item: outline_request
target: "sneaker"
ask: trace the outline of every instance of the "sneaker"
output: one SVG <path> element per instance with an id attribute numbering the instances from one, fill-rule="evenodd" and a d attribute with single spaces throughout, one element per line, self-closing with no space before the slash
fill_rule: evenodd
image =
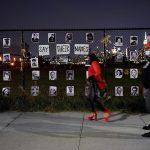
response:
<path id="1" fill-rule="evenodd" d="M 143 128 L 142 129 L 146 130 L 150 130 L 150 123 L 149 125 L 143 126 Z"/>
<path id="2" fill-rule="evenodd" d="M 146 137 L 150 137 L 150 132 L 146 133 L 145 133 L 140 136 Z"/>

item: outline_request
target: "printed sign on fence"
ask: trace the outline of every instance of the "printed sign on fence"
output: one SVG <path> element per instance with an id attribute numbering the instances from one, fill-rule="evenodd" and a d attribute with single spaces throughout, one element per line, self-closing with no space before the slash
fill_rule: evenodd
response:
<path id="1" fill-rule="evenodd" d="M 56 44 L 56 53 L 57 55 L 70 54 L 70 44 Z"/>
<path id="2" fill-rule="evenodd" d="M 89 53 L 89 44 L 75 44 L 74 47 L 74 54 L 79 55 L 88 55 Z"/>
<path id="3" fill-rule="evenodd" d="M 39 56 L 49 55 L 50 54 L 49 51 L 49 45 L 39 45 Z"/>

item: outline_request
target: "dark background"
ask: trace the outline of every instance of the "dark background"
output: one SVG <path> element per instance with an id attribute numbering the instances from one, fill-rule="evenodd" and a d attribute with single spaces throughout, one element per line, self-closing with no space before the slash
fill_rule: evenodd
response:
<path id="1" fill-rule="evenodd" d="M 62 0 L 64 1 L 58 0 L 32 0 L 28 1 L 22 0 L 2 0 L 0 6 L 0 19 L 1 17 L 0 29 L 7 28 L 19 29 L 20 28 L 49 28 L 47 29 L 56 28 L 107 28 L 138 27 L 149 27 L 150 25 L 149 12 L 150 0 L 115 0 L 111 1 L 101 0 Z"/>
<path id="2" fill-rule="evenodd" d="M 55 32 L 57 36 L 57 42 L 54 44 L 50 44 L 50 54 L 51 56 L 55 55 L 55 44 L 65 43 L 65 35 L 68 31 L 64 30 L 67 29 L 90 29 L 86 30 L 75 31 L 73 30 L 69 31 L 73 33 L 73 41 L 71 44 L 71 54 L 73 54 L 73 44 L 86 44 L 85 38 L 86 32 L 90 32 L 91 29 L 102 28 L 102 29 L 117 28 L 149 28 L 150 26 L 149 11 L 150 1 L 148 0 L 141 1 L 133 0 L 119 0 L 107 1 L 95 0 L 91 1 L 87 0 L 61 0 L 41 0 L 43 1 L 35 0 L 26 1 L 24 0 L 8 0 L 6 1 L 2 0 L 0 6 L 0 19 L 1 17 L 0 25 L 0 53 L 20 54 L 21 44 L 21 30 L 24 29 L 36 30 L 41 29 L 49 29 L 49 31 L 40 31 L 40 43 L 36 44 L 31 43 L 31 35 L 32 31 L 28 31 L 24 32 L 24 39 L 27 44 L 29 44 L 29 50 L 34 55 L 38 55 L 38 45 L 41 44 L 45 45 L 48 44 L 47 37 L 48 32 Z M 9 98 L 3 97 L 0 93 L 0 110 L 13 109 L 24 110 L 28 111 L 39 110 L 52 111 L 57 110 L 80 110 L 87 109 L 84 99 L 85 73 L 85 67 L 83 66 L 66 66 L 40 66 L 41 75 L 41 79 L 36 82 L 32 81 L 31 74 L 31 70 L 30 66 L 26 68 L 25 76 L 25 80 L 24 80 L 20 71 L 20 66 L 15 70 L 6 64 L 6 66 L 2 66 L 0 77 L 0 88 L 5 87 L 11 87 L 11 94 Z M 135 64 L 123 64 L 125 63 L 114 64 L 114 62 L 110 62 L 105 66 L 106 78 L 108 85 L 108 93 L 111 95 L 112 99 L 108 104 L 112 109 L 117 110 L 121 109 L 131 111 L 143 111 L 144 107 L 144 103 L 142 93 L 142 89 L 140 76 L 135 80 L 131 80 L 128 75 L 124 75 L 123 80 L 118 80 L 114 78 L 114 68 L 122 68 L 128 70 L 131 68 L 137 68 L 141 69 L 142 67 Z M 124 44 L 121 51 L 125 51 L 128 46 L 131 50 L 138 50 L 143 47 L 144 33 L 150 34 L 150 30 L 106 30 L 106 35 L 111 35 L 112 44 L 107 47 L 109 50 L 114 46 L 115 36 L 123 36 Z M 103 30 L 93 30 L 95 37 L 94 43 L 90 44 L 90 48 L 93 50 L 97 49 L 103 52 L 104 48 L 100 41 L 104 34 Z M 58 95 L 55 99 L 48 96 L 48 89 L 49 85 L 54 85 L 58 86 Z M 75 81 L 65 81 L 65 70 L 67 69 L 71 69 L 75 70 Z M 58 80 L 52 82 L 48 80 L 48 70 L 52 69 L 58 70 Z M 2 82 L 2 70 L 8 70 L 12 71 L 12 80 L 9 82 Z M 124 97 L 114 97 L 114 86 L 124 86 Z M 65 87 L 71 85 L 75 86 L 75 97 L 67 97 L 65 94 Z M 140 96 L 136 97 L 130 97 L 130 86 L 140 86 Z M 33 85 L 40 85 L 40 94 L 37 98 L 31 96 L 30 90 Z M 2 48 L 2 38 L 7 37 L 12 39 L 11 47 L 6 49 Z M 135 36 L 139 36 L 139 44 L 135 47 L 130 47 L 129 38 L 134 35 Z M 23 93 L 19 87 L 23 85 L 23 81 L 25 82 L 25 98 L 21 95 Z M 53 29 L 64 29 L 62 31 L 50 31 Z M 16 29 L 19 31 L 5 31 L 9 29 Z"/>
<path id="3" fill-rule="evenodd" d="M 42 1 L 32 0 L 28 1 L 22 0 L 8 0 L 6 1 L 2 0 L 0 7 L 0 16 L 1 20 L 0 27 L 1 30 L 14 29 L 20 30 L 18 32 L 10 31 L 12 32 L 4 31 L 0 31 L 0 53 L 20 54 L 21 36 L 21 29 L 28 29 L 36 31 L 28 31 L 24 32 L 24 39 L 27 44 L 29 44 L 29 50 L 34 56 L 38 56 L 38 45 L 48 45 L 48 38 L 47 40 L 48 33 L 52 32 L 56 33 L 56 43 L 50 45 L 50 57 L 56 56 L 55 48 L 56 44 L 65 44 L 65 36 L 67 32 L 69 32 L 73 33 L 73 40 L 71 44 L 71 52 L 70 56 L 74 57 L 73 52 L 74 44 L 87 44 L 85 38 L 86 32 L 92 32 L 89 30 L 84 31 L 82 30 L 76 32 L 73 30 L 69 31 L 64 30 L 66 29 L 94 29 L 127 28 L 150 28 L 149 10 L 150 2 L 149 0 L 140 1 L 130 0 L 121 0 L 105 1 L 99 0 L 89 1 L 81 0 L 83 1 L 75 0 L 62 0 L 64 1 L 56 0 L 46 0 Z M 111 35 L 111 39 L 112 43 L 108 48 L 109 50 L 113 48 L 114 44 L 115 36 L 123 36 L 123 40 L 124 44 L 121 50 L 124 51 L 128 47 L 132 50 L 138 50 L 142 48 L 143 44 L 144 34 L 146 30 L 125 30 L 127 31 L 119 30 L 115 31 L 111 30 L 106 31 L 106 36 L 107 34 Z M 103 46 L 100 42 L 104 34 L 102 30 L 91 31 L 94 32 L 94 43 L 90 44 L 90 48 L 93 52 L 93 50 L 103 51 Z M 139 43 L 137 47 L 130 47 L 129 39 L 131 35 L 139 36 Z M 7 37 L 11 38 L 11 42 L 12 46 L 7 49 L 3 49 L 2 44 L 2 37 Z M 31 42 L 31 34 L 34 32 L 38 32 L 40 33 L 40 42 L 36 44 Z M 49 29 L 41 32 L 35 30 L 38 29 Z M 61 31 L 57 31 L 57 29 L 64 29 Z M 147 35 L 149 32 L 147 29 Z M 50 31 L 53 29 L 55 31 Z"/>

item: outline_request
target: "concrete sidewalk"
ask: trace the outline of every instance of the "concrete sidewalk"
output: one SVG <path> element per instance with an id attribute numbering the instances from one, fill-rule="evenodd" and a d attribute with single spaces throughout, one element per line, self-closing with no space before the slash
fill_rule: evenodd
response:
<path id="1" fill-rule="evenodd" d="M 0 150 L 93 150 L 141 150 L 148 150 L 150 145 L 150 138 L 144 138 L 140 135 L 148 131 L 141 130 L 144 124 L 143 119 L 146 123 L 150 123 L 150 114 L 144 114 L 132 115 L 114 112 L 110 122 L 106 123 L 102 121 L 102 113 L 100 112 L 98 113 L 99 121 L 87 121 L 86 118 L 88 114 L 81 112 L 73 112 L 51 113 L 46 113 L 38 112 L 34 113 L 26 112 L 27 113 L 19 112 L 7 112 L 3 113 L 0 113 Z"/>

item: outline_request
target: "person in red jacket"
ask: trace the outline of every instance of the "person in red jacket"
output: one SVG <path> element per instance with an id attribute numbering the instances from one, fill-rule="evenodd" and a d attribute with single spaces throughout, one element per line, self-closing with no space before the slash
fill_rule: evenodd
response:
<path id="1" fill-rule="evenodd" d="M 89 120 L 97 120 L 97 116 L 96 109 L 94 104 L 97 103 L 100 107 L 103 113 L 104 118 L 102 119 L 106 122 L 108 122 L 110 117 L 111 117 L 111 113 L 109 109 L 105 108 L 101 102 L 100 101 L 98 96 L 99 90 L 100 92 L 100 93 L 106 89 L 106 84 L 105 80 L 102 79 L 101 67 L 100 66 L 99 61 L 95 54 L 93 54 L 93 53 L 89 55 L 90 66 L 89 66 L 88 70 L 88 74 L 87 85 L 89 86 L 89 90 L 88 99 L 90 101 L 91 109 L 92 110 L 90 114 L 87 118 Z"/>

